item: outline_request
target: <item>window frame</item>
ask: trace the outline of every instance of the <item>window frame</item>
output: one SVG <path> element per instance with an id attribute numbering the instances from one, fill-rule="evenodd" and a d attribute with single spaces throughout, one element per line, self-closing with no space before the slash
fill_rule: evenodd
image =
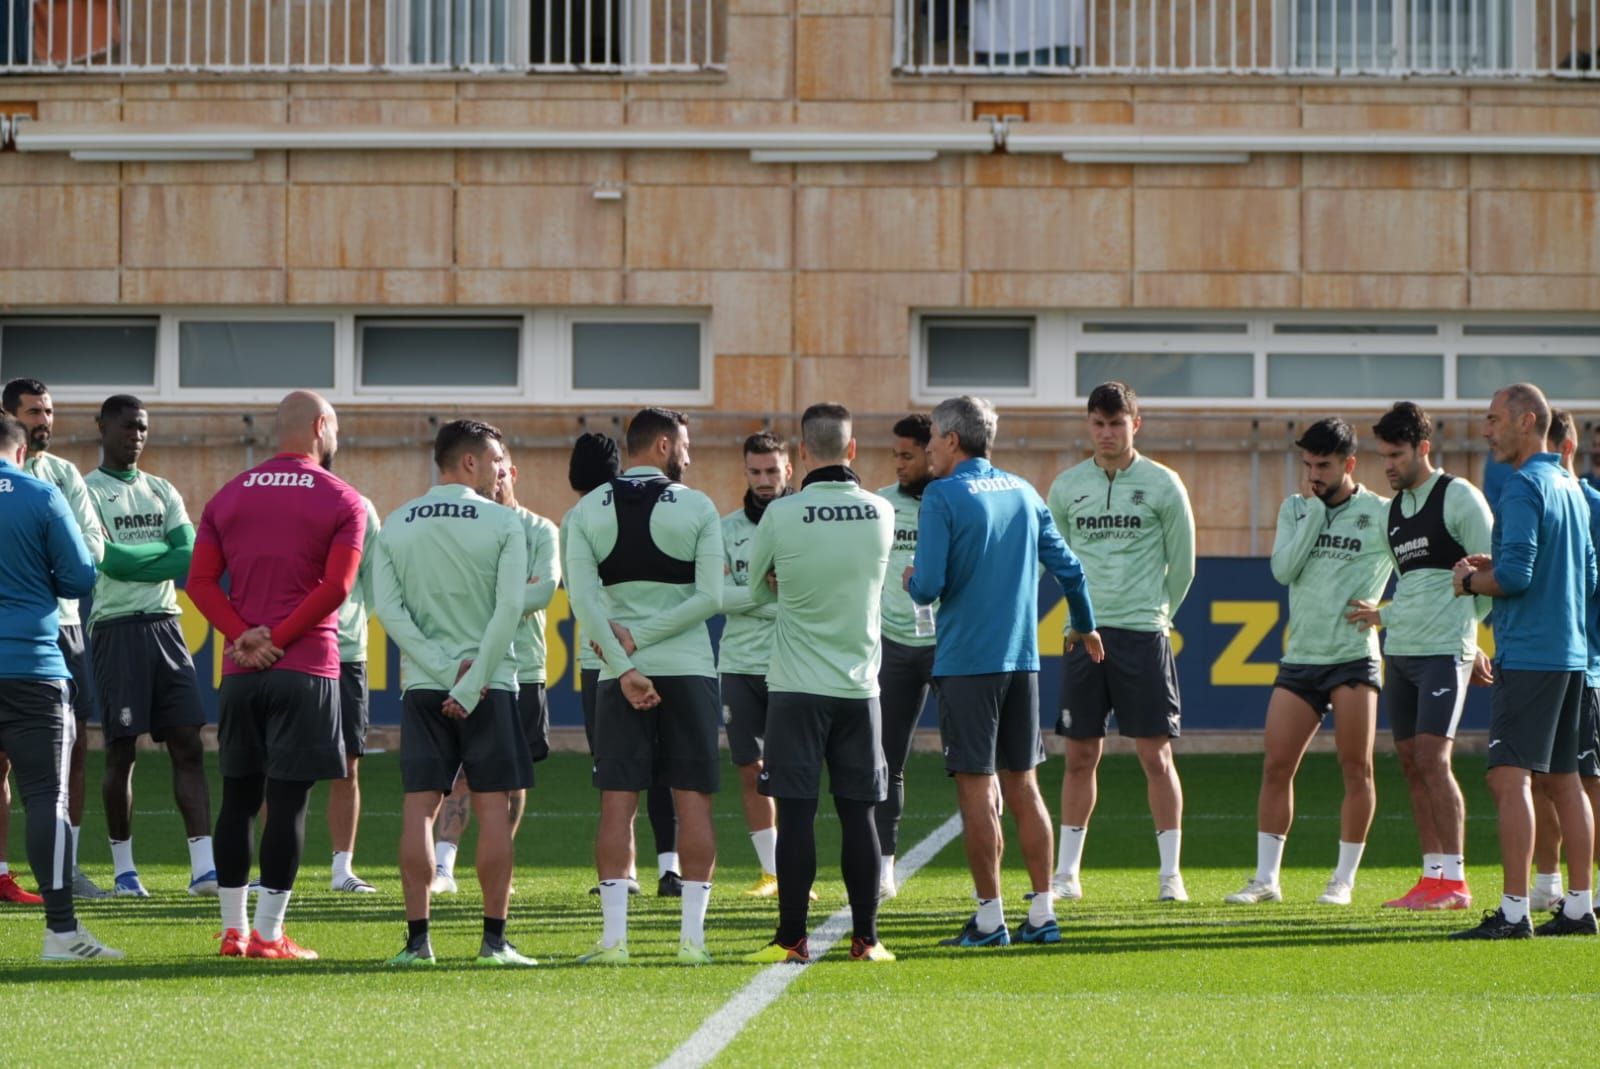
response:
<path id="1" fill-rule="evenodd" d="M 408 326 L 430 328 L 462 329 L 469 327 L 515 328 L 517 332 L 516 357 L 514 363 L 515 381 L 509 385 L 473 387 L 482 391 L 512 391 L 521 396 L 524 392 L 530 363 L 528 317 L 524 315 L 501 316 L 373 315 L 352 315 L 352 364 L 351 393 L 358 399 L 375 397 L 402 399 L 412 397 L 438 398 L 442 383 L 400 386 L 367 386 L 363 384 L 365 353 L 364 327 L 373 325 L 384 327 Z"/>
<path id="2" fill-rule="evenodd" d="M 1160 310 L 1145 312 L 1044 309 L 972 310 L 940 307 L 914 310 L 909 379 L 911 397 L 917 404 L 935 404 L 949 394 L 927 386 L 926 320 L 960 318 L 1035 319 L 1035 389 L 1025 392 L 975 386 L 970 389 L 1017 408 L 1078 408 L 1087 401 L 1076 389 L 1079 352 L 1179 352 L 1254 353 L 1251 397 L 1198 397 L 1142 395 L 1143 399 L 1171 410 L 1216 410 L 1304 411 L 1308 406 L 1362 410 L 1379 407 L 1389 399 L 1366 397 L 1267 396 L 1268 353 L 1355 355 L 1376 351 L 1408 355 L 1440 355 L 1443 359 L 1442 397 L 1413 397 L 1432 411 L 1478 411 L 1485 399 L 1459 396 L 1457 366 L 1462 355 L 1575 356 L 1600 357 L 1600 337 L 1517 334 L 1468 335 L 1465 327 L 1489 324 L 1506 328 L 1568 326 L 1600 329 L 1600 316 L 1488 313 L 1442 315 L 1324 311 Z M 1272 328 L 1281 324 L 1310 325 L 1434 326 L 1434 334 L 1278 334 Z M 1245 333 L 1161 333 L 1165 323 L 1247 323 Z M 1083 329 L 1088 323 L 1149 323 L 1149 332 L 1090 332 Z M 1555 397 L 1555 403 L 1592 407 L 1600 398 Z"/>
<path id="3" fill-rule="evenodd" d="M 16 322 L 70 324 L 85 322 L 156 324 L 155 382 L 150 386 L 131 387 L 127 384 L 53 386 L 53 398 L 68 404 L 100 403 L 109 394 L 137 389 L 146 402 L 170 404 L 277 404 L 284 392 L 281 388 L 180 387 L 179 324 L 186 322 L 330 322 L 334 328 L 334 386 L 318 391 L 336 405 L 363 406 L 416 403 L 438 397 L 441 386 L 363 387 L 360 383 L 360 324 L 371 321 L 406 321 L 432 325 L 456 322 L 518 324 L 518 384 L 514 387 L 477 387 L 449 392 L 451 404 L 488 406 L 657 405 L 709 406 L 714 403 L 715 371 L 711 309 L 704 307 L 449 307 L 309 306 L 167 307 L 106 308 L 93 306 L 21 307 L 0 314 L 0 347 L 5 325 Z M 700 388 L 696 390 L 575 390 L 571 383 L 571 323 L 580 322 L 691 322 L 700 328 Z"/>

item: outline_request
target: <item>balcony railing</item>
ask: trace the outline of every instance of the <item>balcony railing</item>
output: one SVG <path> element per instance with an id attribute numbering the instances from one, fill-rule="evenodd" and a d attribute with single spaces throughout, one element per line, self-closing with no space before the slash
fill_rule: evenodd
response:
<path id="1" fill-rule="evenodd" d="M 1597 38 L 1597 0 L 895 0 L 896 68 L 900 73 L 922 75 L 1282 75 L 1320 77 L 1555 77 L 1592 79 L 1600 77 L 1600 42 Z"/>
<path id="2" fill-rule="evenodd" d="M 263 72 L 433 72 L 626 74 L 720 70 L 725 66 L 725 0 L 0 0 L 0 73 Z"/>

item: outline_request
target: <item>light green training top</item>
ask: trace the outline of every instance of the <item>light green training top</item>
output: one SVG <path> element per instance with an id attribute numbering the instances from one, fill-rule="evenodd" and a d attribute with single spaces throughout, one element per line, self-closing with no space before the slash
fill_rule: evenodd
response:
<path id="1" fill-rule="evenodd" d="M 96 469 L 84 478 L 84 485 L 96 515 L 96 523 L 108 543 L 121 546 L 166 545 L 169 533 L 192 525 L 181 497 L 169 481 L 136 469 L 131 483 Z M 151 613 L 178 615 L 179 609 L 174 581 L 141 582 L 115 579 L 101 572 L 96 579 L 90 624 L 129 615 Z"/>
<path id="2" fill-rule="evenodd" d="M 905 569 L 913 564 L 917 546 L 921 499 L 904 492 L 897 482 L 877 491 L 878 495 L 892 505 L 894 517 L 894 539 L 880 603 L 882 636 L 898 644 L 915 647 L 930 647 L 936 644 L 937 635 L 918 636 L 915 631 L 915 606 L 901 582 Z"/>
<path id="3" fill-rule="evenodd" d="M 522 614 L 513 641 L 512 656 L 516 663 L 518 683 L 546 683 L 546 609 L 560 583 L 559 533 L 555 523 L 518 505 L 515 511 L 525 533 L 529 563 L 528 578 L 523 591 Z"/>
<path id="4" fill-rule="evenodd" d="M 649 532 L 658 549 L 679 561 L 693 561 L 694 583 L 684 584 L 638 580 L 602 587 L 598 568 L 615 547 L 618 533 L 612 488 L 608 482 L 585 496 L 574 509 L 568 540 L 568 585 L 574 611 L 585 638 L 599 643 L 604 658 L 600 679 L 614 679 L 635 668 L 646 675 L 716 677 L 716 668 L 706 621 L 721 610 L 724 558 L 719 514 L 708 495 L 674 482 L 651 512 Z M 626 654 L 608 624 L 613 621 L 628 629 L 637 647 L 633 655 Z M 658 467 L 638 466 L 626 470 L 621 477 L 664 475 Z"/>
<path id="5" fill-rule="evenodd" d="M 469 712 L 477 707 L 483 687 L 516 692 L 515 665 L 508 655 L 519 618 L 528 577 L 526 536 L 515 513 L 458 484 L 441 484 L 390 514 L 378 538 L 374 581 L 376 615 L 402 651 L 402 689 L 444 690 Z M 470 658 L 473 664 L 458 682 L 456 677 L 460 663 Z"/>
<path id="6" fill-rule="evenodd" d="M 1379 611 L 1385 628 L 1384 653 L 1399 656 L 1423 656 L 1446 655 L 1470 659 L 1477 650 L 1477 624 L 1492 608 L 1492 599 L 1455 597 L 1451 571 L 1419 568 L 1399 575 L 1392 601 Z M 1481 491 L 1459 476 L 1447 484 L 1443 507 L 1446 530 L 1469 554 L 1490 553 L 1493 515 Z M 1412 517 L 1425 505 L 1439 481 L 1440 469 L 1415 489 L 1400 492 L 1402 515 Z M 1393 560 L 1393 546 L 1385 539 Z"/>
<path id="7" fill-rule="evenodd" d="M 381 527 L 381 522 L 374 503 L 363 494 L 361 498 L 366 512 L 366 522 L 361 559 L 356 581 L 338 613 L 337 622 L 340 657 L 341 663 L 364 663 L 368 658 L 368 627 L 373 604 L 373 575 L 375 543 Z"/>
<path id="8" fill-rule="evenodd" d="M 573 627 L 573 636 L 579 670 L 599 670 L 604 667 L 604 661 L 593 650 L 577 619 L 575 609 L 572 609 Z M 562 573 L 566 579 L 569 592 L 569 608 L 572 604 L 570 576 L 571 572 L 568 553 L 569 535 L 572 520 L 577 510 L 576 505 L 565 513 L 559 525 L 559 551 Z M 602 590 L 602 600 L 606 596 Z"/>
<path id="9" fill-rule="evenodd" d="M 77 522 L 86 547 L 97 565 L 102 560 L 104 553 L 104 533 L 97 518 L 83 478 L 71 462 L 47 452 L 40 452 L 29 455 L 22 466 L 25 473 L 50 483 L 58 488 L 65 498 L 69 510 Z M 81 622 L 77 599 L 58 599 L 59 627 L 78 626 Z"/>
<path id="10" fill-rule="evenodd" d="M 1292 664 L 1330 665 L 1380 656 L 1376 629 L 1362 630 L 1345 618 L 1352 598 L 1375 602 L 1381 595 L 1394 565 L 1385 530 L 1389 501 L 1360 486 L 1348 499 L 1331 510 L 1319 498 L 1292 495 L 1280 507 L 1271 561 L 1273 576 L 1289 588 L 1289 623 L 1282 661 Z"/>
<path id="11" fill-rule="evenodd" d="M 771 604 L 756 604 L 751 595 L 749 564 L 758 525 L 750 521 L 742 506 L 722 518 L 721 525 L 725 557 L 725 568 L 722 591 L 723 609 L 726 619 L 718 651 L 718 670 L 724 673 L 766 676 L 769 666 L 777 608 Z"/>
<path id="12" fill-rule="evenodd" d="M 893 504 L 851 482 L 817 481 L 769 506 L 757 531 L 750 567 L 752 598 L 758 602 L 778 602 L 772 660 L 767 677 L 769 690 L 850 699 L 870 698 L 879 694 L 878 675 L 881 658 L 881 597 L 895 532 Z M 778 577 L 778 592 L 774 594 L 765 579 L 770 572 Z"/>
<path id="13" fill-rule="evenodd" d="M 1193 581 L 1195 570 L 1195 521 L 1186 490 L 1174 471 L 1142 455 L 1136 455 L 1130 466 L 1119 472 L 1105 472 L 1090 458 L 1058 475 L 1050 488 L 1046 502 L 1063 537 L 1081 561 L 1090 590 L 1115 592 L 1115 597 L 1095 600 L 1096 625 L 1148 632 L 1168 632 Z"/>

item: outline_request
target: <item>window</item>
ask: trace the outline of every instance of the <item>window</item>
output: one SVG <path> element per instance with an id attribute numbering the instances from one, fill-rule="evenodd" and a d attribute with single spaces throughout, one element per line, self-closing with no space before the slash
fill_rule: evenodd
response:
<path id="1" fill-rule="evenodd" d="M 1254 356 L 1249 353 L 1120 353 L 1081 352 L 1077 356 L 1076 377 L 1078 393 L 1086 397 L 1098 384 L 1113 380 L 1128 383 L 1140 396 L 1163 397 L 1201 397 L 1249 399 L 1253 393 Z"/>
<path id="2" fill-rule="evenodd" d="M 521 342 L 521 320 L 435 319 L 358 319 L 358 382 L 361 389 L 441 387 L 466 390 L 475 387 L 514 387 L 518 386 Z"/>
<path id="3" fill-rule="evenodd" d="M 630 397 L 652 392 L 692 399 L 708 390 L 709 367 L 701 326 L 698 322 L 637 320 L 582 320 L 571 322 L 569 353 L 570 388 L 573 393 Z"/>
<path id="4" fill-rule="evenodd" d="M 1296 313 L 1250 316 L 1235 312 L 1093 314 L 1093 319 L 1054 309 L 1002 318 L 937 310 L 921 313 L 912 354 L 912 395 L 929 404 L 959 392 L 979 393 L 1013 405 L 1077 408 L 1098 383 L 1113 380 L 1127 382 L 1142 396 L 1167 407 L 1202 409 L 1209 407 L 1284 409 L 1377 407 L 1396 399 L 1412 399 L 1434 408 L 1478 409 L 1496 389 L 1514 381 L 1532 381 L 1561 403 L 1600 403 L 1600 317 L 1549 317 L 1534 323 L 1503 317 Z"/>
<path id="5" fill-rule="evenodd" d="M 106 390 L 148 388 L 156 385 L 156 367 L 158 319 L 21 319 L 0 322 L 0 380 L 21 377 L 37 378 L 53 388 L 82 387 Z"/>
<path id="6" fill-rule="evenodd" d="M 397 315 L 390 309 L 307 310 L 276 308 L 156 310 L 140 315 L 0 315 L 0 370 L 8 377 L 27 375 L 49 382 L 58 401 L 97 404 L 112 392 L 134 392 L 148 401 L 273 404 L 292 388 L 315 389 L 337 405 L 417 402 L 422 397 L 469 405 L 655 404 L 689 406 L 711 404 L 715 379 L 708 311 L 682 308 L 532 309 L 465 316 L 438 308 Z"/>
<path id="7" fill-rule="evenodd" d="M 330 389 L 335 385 L 334 323 L 328 322 L 194 320 L 179 322 L 178 381 L 180 388 L 213 388 Z"/>
<path id="8" fill-rule="evenodd" d="M 1032 386 L 1033 322 L 1028 320 L 972 318 L 968 319 L 932 319 L 924 321 L 924 342 L 927 355 L 927 386 L 932 389 L 953 390 L 980 385 L 993 391 L 1025 390 Z"/>
<path id="9" fill-rule="evenodd" d="M 1512 67 L 1515 23 L 1519 10 L 1525 21 L 1529 12 L 1520 0 L 1288 0 L 1288 17 L 1294 39 L 1294 63 L 1299 68 L 1381 71 L 1397 68 L 1424 71 L 1480 71 Z"/>

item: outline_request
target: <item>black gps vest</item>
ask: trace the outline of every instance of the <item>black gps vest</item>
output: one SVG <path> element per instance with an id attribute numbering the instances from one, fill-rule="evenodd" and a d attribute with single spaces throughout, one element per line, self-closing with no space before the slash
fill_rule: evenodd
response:
<path id="1" fill-rule="evenodd" d="M 1455 477 L 1441 473 L 1429 496 L 1416 514 L 1408 518 L 1402 515 L 1403 490 L 1394 497 L 1389 510 L 1388 539 L 1401 574 L 1420 569 L 1449 570 L 1468 553 L 1446 529 L 1444 504 L 1448 485 Z"/>
<path id="2" fill-rule="evenodd" d="M 658 501 L 673 500 L 671 489 L 674 484 L 662 474 L 638 477 L 621 477 L 610 479 L 610 494 L 617 526 L 617 537 L 612 550 L 597 566 L 603 587 L 638 581 L 691 586 L 695 581 L 695 562 L 681 560 L 667 554 L 656 545 L 650 532 L 651 516 Z"/>

